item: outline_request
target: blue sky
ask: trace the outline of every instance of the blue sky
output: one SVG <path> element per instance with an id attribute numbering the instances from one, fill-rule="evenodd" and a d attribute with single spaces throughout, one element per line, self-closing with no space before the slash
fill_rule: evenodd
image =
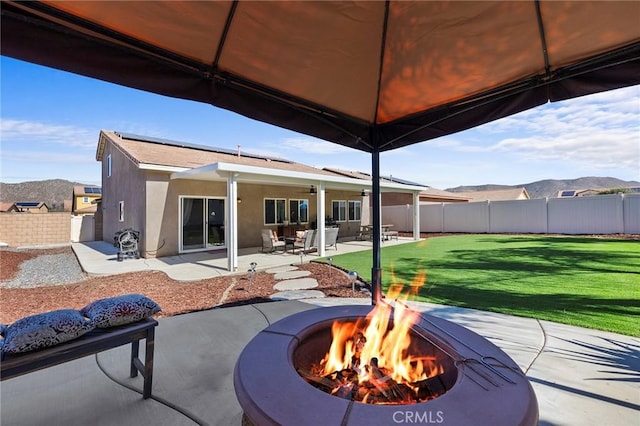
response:
<path id="1" fill-rule="evenodd" d="M 0 181 L 8 183 L 59 178 L 90 184 L 100 184 L 100 164 L 94 159 L 100 129 L 105 129 L 232 149 L 240 145 L 242 151 L 280 157 L 318 167 L 332 167 L 369 172 L 371 155 L 252 120 L 209 105 L 156 95 L 8 58 L 0 57 L 1 76 Z M 610 176 L 625 180 L 640 180 L 640 85 L 553 104 L 549 104 L 466 131 L 381 154 L 380 158 L 381 174 L 394 176 L 442 189 L 463 185 L 499 184 L 514 185 L 545 179 L 570 179 L 586 176 Z"/>

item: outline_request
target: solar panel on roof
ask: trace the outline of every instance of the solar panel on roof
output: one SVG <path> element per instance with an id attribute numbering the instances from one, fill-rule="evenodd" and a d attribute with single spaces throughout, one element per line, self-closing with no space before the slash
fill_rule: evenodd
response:
<path id="1" fill-rule="evenodd" d="M 424 186 L 426 185 L 398 178 L 393 176 L 381 176 L 381 178 L 386 179 L 392 182 L 399 183 L 407 185 Z"/>
<path id="2" fill-rule="evenodd" d="M 16 205 L 22 207 L 37 207 L 39 204 L 39 202 L 17 202 Z"/>
<path id="3" fill-rule="evenodd" d="M 229 149 L 188 143 L 159 138 L 151 137 L 119 132 L 113 132 L 125 139 L 146 142 L 172 146 L 195 149 L 231 155 L 237 155 L 237 151 Z M 243 157 L 276 161 L 287 163 L 293 163 L 290 161 L 282 158 L 265 156 L 242 152 L 241 155 Z"/>
<path id="4" fill-rule="evenodd" d="M 85 187 L 84 190 L 85 194 L 101 194 L 101 188 L 99 187 Z"/>
<path id="5" fill-rule="evenodd" d="M 575 196 L 575 192 L 577 191 L 562 191 L 561 196 L 564 197 L 570 197 Z"/>

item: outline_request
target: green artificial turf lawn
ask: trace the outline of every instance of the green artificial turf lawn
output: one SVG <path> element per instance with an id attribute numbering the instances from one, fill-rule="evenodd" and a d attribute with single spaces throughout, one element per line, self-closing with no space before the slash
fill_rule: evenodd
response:
<path id="1" fill-rule="evenodd" d="M 417 242 L 381 248 L 384 293 L 392 282 L 409 286 L 418 275 L 426 273 L 426 280 L 417 290 L 417 295 L 409 299 L 458 306 L 540 319 L 640 337 L 640 242 L 632 240 L 563 236 L 505 235 L 459 235 L 435 237 Z M 370 251 L 333 256 L 333 264 L 358 273 L 366 282 L 371 280 L 372 255 Z"/>

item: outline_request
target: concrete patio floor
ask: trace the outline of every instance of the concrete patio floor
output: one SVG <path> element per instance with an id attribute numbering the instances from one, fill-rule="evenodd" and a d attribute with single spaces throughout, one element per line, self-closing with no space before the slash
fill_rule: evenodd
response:
<path id="1" fill-rule="evenodd" d="M 344 304 L 370 304 L 366 299 L 325 298 L 299 301 L 284 301 L 209 310 L 160 319 L 156 332 L 153 393 L 152 399 L 142 400 L 142 378 L 128 378 L 129 347 L 125 346 L 2 382 L 0 386 L 0 425 L 242 425 L 242 411 L 236 399 L 233 384 L 233 371 L 237 358 L 247 343 L 264 328 L 280 319 L 300 311 Z M 410 303 L 416 309 L 458 323 L 487 338 L 508 354 L 527 375 L 537 395 L 541 425 L 637 425 L 640 419 L 640 339 L 627 336 L 506 315 L 425 303 Z M 82 254 L 97 250 L 88 244 L 73 245 L 83 267 L 94 265 L 93 273 L 99 273 L 100 256 L 90 259 Z M 240 263 L 256 261 L 267 268 L 269 259 L 280 260 L 280 264 L 300 262 L 299 256 L 256 254 L 247 254 L 267 257 L 241 259 Z M 149 269 L 152 265 L 132 260 L 118 262 L 103 253 L 101 262 L 116 267 L 131 267 L 135 263 Z M 206 261 L 189 258 L 185 270 Z M 380 419 L 380 425 L 393 425 L 393 419 Z M 179 263 L 164 262 L 175 272 Z M 205 267 L 218 273 L 218 267 Z M 270 375 L 266 365 L 264 375 Z M 443 424 L 448 424 L 443 412 Z M 111 273 L 126 272 L 114 269 Z"/>

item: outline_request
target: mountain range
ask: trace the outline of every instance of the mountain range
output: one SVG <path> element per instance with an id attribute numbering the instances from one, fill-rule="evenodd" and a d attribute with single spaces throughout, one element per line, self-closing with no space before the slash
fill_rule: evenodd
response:
<path id="1" fill-rule="evenodd" d="M 640 186 L 640 182 L 634 181 L 625 181 L 610 177 L 582 177 L 577 179 L 555 180 L 544 180 L 516 185 L 494 185 L 490 184 L 474 186 L 461 186 L 445 189 L 450 192 L 462 192 L 483 191 L 520 188 L 524 187 L 532 198 L 556 197 L 559 191 L 569 189 L 622 188 L 627 187 Z M 31 181 L 19 183 L 0 183 L 0 202 L 32 201 L 37 202 L 44 201 L 53 210 L 63 210 L 64 200 L 72 200 L 73 185 L 86 185 L 81 183 L 58 179 L 38 181 Z"/>
<path id="2" fill-rule="evenodd" d="M 52 180 L 34 181 L 30 181 L 18 183 L 4 183 L 0 182 L 0 202 L 45 202 L 50 209 L 54 211 L 64 211 L 64 200 L 72 200 L 74 185 L 84 185 L 84 184 L 61 179 L 50 179 Z"/>
<path id="3" fill-rule="evenodd" d="M 445 189 L 449 192 L 463 192 L 486 191 L 525 188 L 529 194 L 530 198 L 552 198 L 556 197 L 559 191 L 566 190 L 595 189 L 614 189 L 640 186 L 640 182 L 634 181 L 626 181 L 610 177 L 583 177 L 574 179 L 556 180 L 550 179 L 516 185 L 494 185 L 490 184 L 474 186 L 461 186 Z"/>

